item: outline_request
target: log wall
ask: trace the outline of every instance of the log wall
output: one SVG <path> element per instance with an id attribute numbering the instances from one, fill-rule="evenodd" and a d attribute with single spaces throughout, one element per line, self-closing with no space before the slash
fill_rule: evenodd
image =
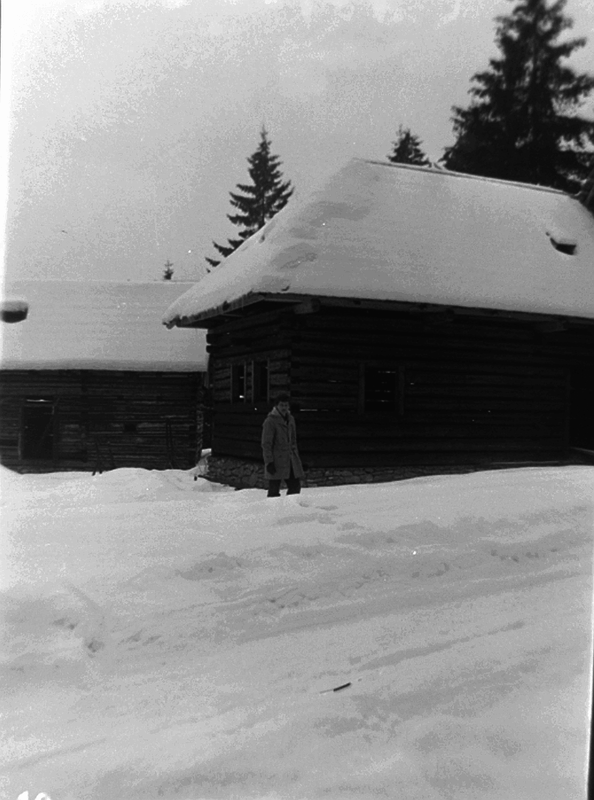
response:
<path id="1" fill-rule="evenodd" d="M 170 373 L 69 370 L 8 370 L 2 372 L 0 379 L 0 456 L 4 465 L 21 471 L 72 470 L 95 470 L 99 456 L 102 468 L 122 467 L 165 468 L 170 466 L 189 468 L 195 464 L 200 443 L 199 419 L 202 379 L 201 373 Z M 23 409 L 29 399 L 45 398 L 51 401 L 54 409 L 52 426 L 53 448 L 52 458 L 24 458 L 23 437 Z"/>
<path id="2" fill-rule="evenodd" d="M 302 459 L 317 467 L 366 467 L 464 464 L 473 465 L 555 460 L 572 444 L 586 444 L 585 422 L 572 423 L 571 386 L 575 375 L 591 374 L 594 349 L 593 327 L 571 327 L 565 330 L 538 324 L 538 318 L 524 320 L 456 314 L 367 311 L 323 306 L 317 313 L 295 314 L 288 308 L 229 322 L 209 332 L 209 347 L 215 375 L 213 455 L 260 459 L 260 427 L 270 405 L 251 402 L 249 379 L 242 402 L 231 402 L 231 366 L 269 357 L 271 391 L 289 389 L 295 410 Z M 394 403 L 382 411 L 371 410 L 366 400 L 365 369 L 387 370 L 395 382 Z"/>
<path id="3" fill-rule="evenodd" d="M 563 364 L 535 342 L 534 332 L 529 326 L 467 317 L 432 320 L 431 315 L 408 315 L 356 314 L 336 309 L 327 313 L 300 318 L 292 354 L 292 398 L 303 410 L 299 422 L 301 447 L 305 458 L 315 458 L 316 449 L 322 453 L 317 463 L 345 466 L 492 462 L 552 457 L 566 446 L 567 430 L 568 373 Z M 361 413 L 360 383 L 357 379 L 362 364 L 397 368 L 399 373 L 398 400 L 399 412 L 384 415 Z M 349 379 L 311 381 L 311 372 L 320 366 L 320 341 L 333 370 L 342 369 Z M 337 389 L 340 397 L 331 411 Z"/>

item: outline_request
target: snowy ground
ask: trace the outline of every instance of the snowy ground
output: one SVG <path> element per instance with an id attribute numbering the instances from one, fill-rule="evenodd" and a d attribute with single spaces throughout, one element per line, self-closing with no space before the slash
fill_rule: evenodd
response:
<path id="1" fill-rule="evenodd" d="M 591 467 L 499 471 L 374 485 L 307 489 L 299 496 L 269 500 L 258 489 L 234 492 L 178 471 L 117 470 L 93 477 L 87 473 L 17 476 L 2 469 L 2 591 L 3 641 L 0 653 L 3 707 L 0 796 L 12 800 L 27 790 L 31 800 L 43 791 L 54 800 L 202 800 L 214 798 L 317 800 L 391 798 L 402 800 L 559 800 L 585 797 L 590 697 L 594 471 Z"/>

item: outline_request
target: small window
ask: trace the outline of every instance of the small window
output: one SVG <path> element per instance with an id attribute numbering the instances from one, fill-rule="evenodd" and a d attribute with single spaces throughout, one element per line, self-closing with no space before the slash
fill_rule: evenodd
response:
<path id="1" fill-rule="evenodd" d="M 54 405 L 53 400 L 46 398 L 31 398 L 26 400 L 22 410 L 21 449 L 22 457 L 26 459 L 53 460 L 54 451 Z"/>
<path id="2" fill-rule="evenodd" d="M 572 239 L 561 236 L 555 236 L 550 233 L 547 233 L 548 236 L 552 245 L 557 251 L 567 255 L 574 255 L 577 248 L 577 243 Z"/>
<path id="3" fill-rule="evenodd" d="M 366 365 L 362 369 L 361 377 L 362 381 L 360 396 L 360 412 L 367 414 L 397 415 L 402 416 L 404 412 L 403 403 L 403 387 L 404 379 L 402 367 L 388 365 L 384 366 Z"/>
<path id="4" fill-rule="evenodd" d="M 254 402 L 268 402 L 269 396 L 269 380 L 268 361 L 257 361 L 253 363 L 253 398 Z"/>
<path id="5" fill-rule="evenodd" d="M 136 434 L 137 432 L 137 423 L 132 421 L 125 421 L 123 427 L 124 433 L 132 434 Z"/>
<path id="6" fill-rule="evenodd" d="M 246 398 L 246 369 L 245 364 L 236 364 L 231 366 L 231 402 L 235 403 L 240 402 L 245 402 Z"/>
<path id="7" fill-rule="evenodd" d="M 385 413 L 395 413 L 397 405 L 398 373 L 396 369 L 373 367 L 366 366 L 365 370 L 364 399 L 364 407 L 365 413 L 372 413 L 376 412 Z"/>

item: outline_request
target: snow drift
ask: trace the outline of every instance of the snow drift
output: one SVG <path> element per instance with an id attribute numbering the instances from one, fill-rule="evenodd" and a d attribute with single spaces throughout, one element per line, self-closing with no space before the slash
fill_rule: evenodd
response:
<path id="1" fill-rule="evenodd" d="M 307 489 L 300 495 L 269 501 L 261 490 L 232 491 L 179 471 L 117 470 L 98 476 L 77 473 L 21 477 L 2 471 L 4 641 L 0 669 L 4 699 L 3 797 L 45 792 L 54 800 L 266 798 L 300 800 L 393 797 L 421 800 L 460 798 L 536 800 L 584 797 L 592 643 L 591 604 L 594 469 L 586 467 L 500 471 L 363 486 Z"/>

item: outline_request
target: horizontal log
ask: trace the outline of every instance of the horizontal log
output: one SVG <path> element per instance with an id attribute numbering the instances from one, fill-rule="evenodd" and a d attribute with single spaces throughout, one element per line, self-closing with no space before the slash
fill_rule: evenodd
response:
<path id="1" fill-rule="evenodd" d="M 231 379 L 231 371 L 232 363 L 227 361 L 223 362 L 216 361 L 213 365 L 213 380 L 215 383 Z M 276 358 L 272 359 L 267 359 L 267 365 L 269 374 L 284 373 L 288 373 L 290 366 L 290 361 L 287 359 L 281 359 Z M 247 375 L 251 376 L 253 359 L 251 359 L 237 361 L 237 364 L 247 367 Z"/>
<path id="2" fill-rule="evenodd" d="M 324 426 L 330 421 L 345 424 L 349 422 L 357 423 L 364 419 L 384 424 L 393 417 L 395 424 L 429 423 L 444 419 L 451 423 L 473 420 L 486 422 L 507 421 L 513 418 L 514 424 L 529 423 L 535 420 L 558 419 L 569 411 L 565 403 L 545 403 L 537 406 L 533 400 L 511 404 L 498 400 L 488 403 L 469 401 L 463 404 L 453 401 L 441 404 L 437 397 L 434 402 L 420 403 L 413 405 L 409 403 L 405 405 L 405 420 L 400 419 L 397 415 L 390 412 L 359 413 L 355 407 L 337 407 L 323 409 L 309 408 L 305 405 L 301 406 L 293 405 L 293 413 L 298 421 L 312 420 Z"/>
<path id="3" fill-rule="evenodd" d="M 271 343 L 269 339 L 266 347 L 259 351 L 254 351 L 246 357 L 247 360 L 256 359 L 254 360 L 265 359 L 275 361 L 290 360 L 291 350 L 287 347 L 271 347 Z M 216 365 L 228 365 L 236 360 L 242 361 L 243 357 L 236 359 L 226 359 L 223 357 L 213 356 L 211 363 L 211 369 Z"/>
<path id="4" fill-rule="evenodd" d="M 323 442 L 336 439 L 343 442 L 359 440 L 380 441 L 397 441 L 402 439 L 465 438 L 483 439 L 488 438 L 538 438 L 563 435 L 564 429 L 564 420 L 556 424 L 543 425 L 511 424 L 508 420 L 507 424 L 489 424 L 479 425 L 470 423 L 454 425 L 435 424 L 423 425 L 403 424 L 399 427 L 392 425 L 363 425 L 348 427 L 341 425 L 333 426 L 329 424 L 315 431 L 311 425 L 298 424 L 299 441 L 305 443 Z M 232 426 L 234 430 L 246 430 L 257 427 L 253 425 L 237 426 Z"/>
<path id="5" fill-rule="evenodd" d="M 243 440 L 236 440 L 224 438 L 215 434 L 212 441 L 212 451 L 213 455 L 227 455 L 239 457 L 262 458 L 262 451 L 258 442 L 250 442 Z"/>
<path id="6" fill-rule="evenodd" d="M 299 448 L 302 453 L 363 453 L 410 452 L 439 452 L 448 451 L 452 452 L 463 451 L 469 452 L 484 451 L 512 451 L 529 449 L 540 450 L 553 447 L 564 447 L 565 439 L 557 433 L 546 437 L 536 436 L 519 436 L 515 438 L 475 438 L 470 436 L 456 438 L 451 436 L 420 438 L 403 437 L 399 439 L 353 439 L 349 440 L 331 439 L 312 440 L 299 437 Z"/>
<path id="7" fill-rule="evenodd" d="M 393 336 L 410 335 L 421 336 L 434 334 L 446 326 L 454 335 L 475 337 L 500 341 L 511 340 L 519 340 L 532 341 L 534 337 L 534 328 L 530 323 L 513 325 L 486 320 L 481 322 L 471 322 L 466 319 L 438 313 L 431 313 L 387 318 L 377 314 L 372 318 L 354 315 L 349 315 L 343 318 L 331 317 L 324 315 L 308 317 L 301 322 L 299 330 L 317 334 L 321 337 L 330 337 L 356 331 L 361 336 Z"/>
<path id="8" fill-rule="evenodd" d="M 270 323 L 266 325 L 254 325 L 240 330 L 230 331 L 219 336 L 218 341 L 215 335 L 213 344 L 219 343 L 223 346 L 239 344 L 251 344 L 260 341 L 265 341 L 269 347 L 271 341 L 277 342 L 290 332 L 290 327 L 285 320 L 280 320 L 275 323 Z"/>
<path id="9" fill-rule="evenodd" d="M 566 385 L 567 375 L 565 371 L 557 370 L 550 370 L 543 374 L 528 374 L 524 371 L 514 374 L 510 374 L 500 371 L 493 373 L 487 372 L 481 373 L 463 370 L 448 370 L 446 366 L 441 370 L 422 369 L 406 364 L 406 385 L 428 386 L 433 387 L 466 386 L 504 387 L 521 389 L 527 387 L 537 387 L 541 389 Z"/>
<path id="10" fill-rule="evenodd" d="M 281 309 L 275 309 L 275 310 L 243 317 L 226 322 L 214 329 L 209 329 L 208 336 L 212 333 L 218 333 L 235 332 L 249 329 L 255 326 L 265 326 L 269 324 L 273 324 L 286 316 L 285 312 Z"/>
<path id="11" fill-rule="evenodd" d="M 513 429 L 520 427 L 530 427 L 536 429 L 554 427 L 565 423 L 565 415 L 554 413 L 537 414 L 528 412 L 511 415 L 507 413 L 489 414 L 474 414 L 468 413 L 450 413 L 446 417 L 426 414 L 404 419 L 394 415 L 372 415 L 299 413 L 295 415 L 298 430 L 305 435 L 318 436 L 325 435 L 350 436 L 380 435 L 407 430 L 415 432 L 477 428 L 500 429 L 506 427 Z"/>
<path id="12" fill-rule="evenodd" d="M 539 438 L 564 435 L 565 421 L 540 425 L 523 423 L 511 424 L 509 419 L 496 425 L 491 422 L 479 423 L 470 421 L 466 424 L 446 425 L 436 423 L 428 425 L 403 424 L 399 427 L 389 423 L 383 424 L 379 421 L 374 424 L 345 426 L 328 422 L 324 425 L 314 426 L 310 424 L 302 423 L 298 419 L 297 426 L 299 441 L 308 444 L 333 440 L 348 442 L 358 440 L 381 441 L 396 441 L 413 437 L 420 440 L 436 438 L 473 438 L 477 439 L 494 438 Z M 227 431 L 230 438 L 254 437 L 260 435 L 265 415 L 258 415 L 246 421 L 236 419 L 236 415 L 215 416 L 213 423 L 219 432 Z"/>
<path id="13" fill-rule="evenodd" d="M 302 457 L 313 467 L 327 468 L 388 467 L 442 467 L 446 472 L 458 465 L 462 467 L 480 467 L 487 468 L 491 465 L 506 463 L 506 465 L 533 463 L 556 463 L 562 455 L 562 451 L 554 449 L 535 452 L 530 450 L 509 453 L 504 451 L 498 452 L 442 452 L 426 453 L 422 452 L 388 453 L 319 454 L 302 452 Z"/>
<path id="14" fill-rule="evenodd" d="M 28 397 L 35 398 L 53 397 L 58 396 L 65 398 L 70 397 L 76 398 L 83 395 L 82 389 L 78 386 L 67 386 L 63 384 L 55 384 L 42 382 L 38 382 L 34 384 L 27 384 L 15 382 L 10 384 L 3 381 L 0 387 L 0 397 L 7 400 L 12 398 L 19 399 L 23 399 Z"/>
<path id="15" fill-rule="evenodd" d="M 467 410 L 478 412 L 483 411 L 506 411 L 511 414 L 517 411 L 537 411 L 541 413 L 546 411 L 555 412 L 553 411 L 563 412 L 567 411 L 567 405 L 564 401 L 545 398 L 539 399 L 535 410 L 535 399 L 530 397 L 509 399 L 493 398 L 472 398 L 440 397 L 430 396 L 428 397 L 416 397 L 412 400 L 407 398 L 405 406 L 406 414 L 414 415 L 415 412 L 426 412 L 431 410 L 438 413 L 448 414 L 452 411 L 460 410 L 462 406 Z"/>
<path id="16" fill-rule="evenodd" d="M 482 360 L 486 358 L 512 360 L 524 359 L 530 362 L 538 356 L 551 362 L 552 358 L 547 348 L 541 348 L 539 353 L 532 343 L 503 344 L 495 340 L 486 342 L 472 338 L 464 339 L 442 336 L 420 338 L 416 337 L 397 337 L 394 341 L 381 337 L 363 338 L 354 333 L 323 341 L 323 350 L 329 361 L 336 355 L 348 353 L 351 357 L 359 359 L 388 358 L 394 361 L 405 359 L 414 359 L 415 355 L 419 357 L 466 359 Z M 313 334 L 302 334 L 293 340 L 293 353 L 296 358 L 319 353 L 321 344 L 318 337 Z"/>
<path id="17" fill-rule="evenodd" d="M 279 372 L 269 371 L 268 378 L 268 382 L 270 387 L 289 385 L 289 376 L 287 372 Z"/>
<path id="18" fill-rule="evenodd" d="M 291 396 L 295 403 L 299 403 L 301 397 L 315 397 L 332 399 L 339 396 L 358 398 L 359 386 L 359 381 L 353 382 L 331 382 L 307 383 L 291 380 Z"/>
<path id="19" fill-rule="evenodd" d="M 534 397 L 504 399 L 498 398 L 476 398 L 440 397 L 430 396 L 426 398 L 405 398 L 404 413 L 406 420 L 431 419 L 452 419 L 452 414 L 469 416 L 493 413 L 518 414 L 522 413 L 527 420 L 531 414 L 541 415 L 547 413 L 565 413 L 567 409 L 566 401 L 551 399 L 540 399 L 536 407 Z M 331 398 L 309 397 L 303 398 L 292 395 L 292 399 L 299 410 L 295 409 L 295 414 L 311 415 L 324 412 L 330 413 L 349 410 L 355 414 L 357 410 L 356 398 L 340 396 Z M 375 411 L 362 414 L 364 416 L 383 419 L 390 416 L 392 412 L 380 412 Z"/>
<path id="20" fill-rule="evenodd" d="M 81 396 L 89 398 L 89 402 L 100 402 L 119 401 L 156 404 L 160 402 L 169 403 L 182 399 L 196 401 L 199 393 L 191 387 L 181 385 L 169 387 L 162 386 L 153 388 L 140 385 L 138 386 L 117 386 L 101 388 L 92 387 Z"/>
<path id="21" fill-rule="evenodd" d="M 270 348 L 270 336 L 266 335 L 260 339 L 252 341 L 248 344 L 244 343 L 240 343 L 229 345 L 225 344 L 207 345 L 206 351 L 214 357 L 222 359 L 237 359 L 248 358 L 257 352 L 266 353 Z M 283 347 L 288 349 L 292 341 L 289 333 L 276 337 L 275 341 L 276 347 Z"/>
<path id="22" fill-rule="evenodd" d="M 257 425 L 261 425 L 268 414 L 269 408 L 264 409 L 251 406 L 246 404 L 241 410 L 228 412 L 218 407 L 213 414 L 213 421 L 217 424 L 228 424 L 236 426 L 242 426 L 253 427 Z"/>
<path id="23" fill-rule="evenodd" d="M 346 345 L 351 365 L 363 363 L 373 365 L 387 365 L 424 368 L 428 372 L 436 362 L 439 366 L 438 371 L 449 370 L 453 372 L 474 372 L 475 365 L 482 365 L 483 370 L 488 373 L 501 370 L 505 373 L 513 374 L 521 369 L 544 369 L 557 370 L 564 364 L 561 358 L 555 360 L 550 353 L 521 352 L 507 353 L 501 350 L 487 352 L 471 347 L 439 347 L 429 348 L 417 347 L 399 348 L 387 346 L 370 347 L 366 344 Z M 305 346 L 296 345 L 292 366 L 297 367 L 319 350 L 312 342 Z M 339 358 L 344 361 L 344 347 L 339 355 L 339 349 L 326 348 L 326 364 L 333 364 Z"/>
<path id="24" fill-rule="evenodd" d="M 233 381 L 232 382 L 231 371 L 229 370 L 228 374 L 223 377 L 216 377 L 211 383 L 211 389 L 213 392 L 220 391 L 218 392 L 225 391 L 230 392 Z"/>
<path id="25" fill-rule="evenodd" d="M 145 387 L 150 391 L 156 391 L 156 386 L 160 391 L 160 387 L 172 389 L 180 386 L 191 385 L 196 388 L 202 383 L 202 375 L 197 372 L 173 373 L 168 372 L 150 373 L 141 373 L 99 372 L 89 371 L 84 381 L 87 390 L 105 390 L 113 391 L 117 388 L 128 386 L 136 388 Z"/>
<path id="26" fill-rule="evenodd" d="M 267 406 L 267 411 L 265 412 L 255 409 L 253 405 L 249 403 L 220 403 L 214 410 L 213 418 L 217 420 L 225 415 L 232 415 L 244 419 L 254 416 L 261 416 L 263 418 L 270 409 L 270 406 Z"/>
<path id="27" fill-rule="evenodd" d="M 325 409 L 332 411 L 343 409 L 347 409 L 356 412 L 358 403 L 357 397 L 348 397 L 340 396 L 329 398 L 323 398 L 310 396 L 306 397 L 298 397 L 292 393 L 292 402 L 299 406 L 301 413 L 311 413 L 320 412 Z"/>
<path id="28" fill-rule="evenodd" d="M 323 367 L 309 367 L 291 366 L 291 379 L 293 386 L 298 383 L 335 381 L 356 383 L 359 379 L 359 370 L 357 364 L 349 364 L 346 368 L 336 367 L 330 362 Z"/>
<path id="29" fill-rule="evenodd" d="M 384 350 L 348 347 L 351 365 L 360 364 L 402 366 L 406 369 L 414 365 L 428 367 L 439 361 L 443 369 L 461 372 L 474 371 L 477 364 L 483 364 L 488 373 L 517 374 L 525 370 L 536 368 L 553 370 L 560 367 L 549 356 L 541 355 L 517 357 L 509 357 L 502 353 L 496 354 L 473 353 L 467 352 L 448 353 L 438 350 L 433 351 L 427 350 L 397 352 L 393 348 Z M 311 344 L 311 350 L 296 350 L 292 365 L 296 365 L 306 357 L 309 358 L 320 349 Z M 340 355 L 338 350 L 328 350 L 326 363 L 337 363 L 339 358 L 344 362 L 344 355 Z"/>
<path id="30" fill-rule="evenodd" d="M 340 329 L 321 331 L 302 326 L 300 330 L 295 332 L 295 339 L 307 341 L 314 337 L 325 345 L 334 342 L 344 340 L 356 343 L 361 341 L 379 343 L 386 341 L 395 344 L 402 342 L 421 342 L 425 345 L 440 341 L 451 342 L 476 342 L 485 347 L 503 348 L 530 347 L 535 343 L 534 331 L 530 330 L 488 329 L 477 327 L 457 325 L 435 326 L 431 324 L 419 327 L 384 330 L 379 326 L 373 326 L 364 331 L 353 321 Z M 563 346 L 562 342 L 552 343 L 552 346 Z"/>
<path id="31" fill-rule="evenodd" d="M 444 398 L 476 399 L 483 398 L 488 401 L 492 398 L 507 398 L 518 401 L 529 399 L 533 401 L 540 398 L 544 395 L 550 400 L 563 401 L 566 396 L 567 388 L 565 384 L 549 384 L 545 386 L 533 386 L 525 383 L 522 387 L 503 385 L 496 386 L 487 384 L 479 385 L 450 385 L 442 384 L 437 392 L 434 386 L 407 382 L 405 386 L 405 398 L 415 404 L 419 398 L 435 398 L 436 402 L 440 402 Z M 347 382 L 302 383 L 291 381 L 291 395 L 298 404 L 301 397 L 316 397 L 330 400 L 336 396 L 354 397 L 358 396 L 359 383 Z"/>
<path id="32" fill-rule="evenodd" d="M 522 387 L 517 386 L 469 385 L 441 385 L 437 390 L 433 385 L 407 384 L 405 390 L 405 396 L 411 403 L 417 403 L 423 400 L 432 399 L 439 404 L 445 399 L 458 398 L 462 403 L 466 400 L 484 400 L 488 403 L 493 399 L 508 399 L 512 406 L 516 401 L 520 402 L 528 400 L 539 403 L 543 397 L 550 401 L 558 403 L 564 401 L 567 395 L 567 385 L 551 385 L 544 387 L 526 384 Z"/>
<path id="33" fill-rule="evenodd" d="M 404 359 L 400 362 L 392 360 L 394 364 L 403 363 L 407 376 L 415 376 L 417 370 L 422 374 L 456 378 L 459 375 L 461 380 L 467 374 L 478 377 L 482 375 L 493 377 L 499 376 L 508 376 L 513 379 L 523 380 L 528 377 L 547 379 L 556 379 L 565 374 L 564 368 L 550 364 L 535 366 L 530 364 L 522 365 L 511 365 L 504 361 L 493 363 L 486 363 L 482 360 L 446 362 L 442 360 L 437 360 L 433 354 L 423 353 L 421 357 Z M 318 354 L 304 355 L 296 352 L 292 361 L 292 370 L 302 368 L 316 368 L 323 369 L 325 365 L 338 365 L 345 370 L 358 368 L 359 363 L 365 363 L 365 359 L 355 359 L 344 357 L 329 358 Z"/>

